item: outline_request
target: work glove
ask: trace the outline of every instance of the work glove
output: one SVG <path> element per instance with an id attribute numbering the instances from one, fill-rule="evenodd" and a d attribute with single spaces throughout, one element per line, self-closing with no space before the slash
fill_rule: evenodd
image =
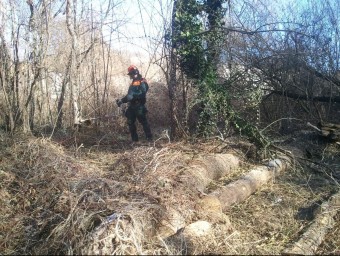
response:
<path id="1" fill-rule="evenodd" d="M 121 99 L 116 99 L 116 103 L 119 108 L 123 103 Z"/>

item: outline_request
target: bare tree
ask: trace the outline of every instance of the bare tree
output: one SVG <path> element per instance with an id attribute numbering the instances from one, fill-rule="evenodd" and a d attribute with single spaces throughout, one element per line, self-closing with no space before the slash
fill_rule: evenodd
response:
<path id="1" fill-rule="evenodd" d="M 81 121 L 81 108 L 79 102 L 80 85 L 79 85 L 78 81 L 79 55 L 78 37 L 77 28 L 77 1 L 67 0 L 66 3 L 66 22 L 68 31 L 71 37 L 71 42 L 72 48 L 71 46 L 70 61 L 70 73 L 69 71 L 70 79 L 70 99 L 72 103 L 73 108 L 74 124 L 76 126 L 80 125 Z"/>
<path id="2" fill-rule="evenodd" d="M 339 59 L 339 43 L 338 39 L 340 23 L 338 17 L 334 14 L 340 4 L 336 1 L 308 1 L 308 3 L 288 6 L 277 6 L 281 10 L 277 12 L 268 5 L 261 8 L 261 4 L 253 5 L 249 2 L 240 8 L 233 6 L 231 18 L 233 23 L 225 28 L 229 38 L 228 45 L 233 41 L 232 50 L 227 53 L 233 59 L 233 63 L 244 66 L 258 77 L 263 83 L 262 88 L 262 104 L 263 116 L 268 123 L 279 119 L 290 120 L 295 117 L 304 120 L 314 121 L 331 120 L 336 121 L 336 113 L 339 90 L 339 81 L 337 74 Z M 235 91 L 245 87 L 234 86 Z M 239 90 L 239 94 L 248 95 Z M 234 85 L 239 84 L 239 78 Z M 252 89 L 249 84 L 247 90 Z M 247 73 L 243 72 L 242 78 Z"/>

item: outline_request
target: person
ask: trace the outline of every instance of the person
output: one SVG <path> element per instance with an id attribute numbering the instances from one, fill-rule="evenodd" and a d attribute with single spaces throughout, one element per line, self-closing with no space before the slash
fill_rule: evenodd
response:
<path id="1" fill-rule="evenodd" d="M 149 86 L 146 80 L 142 76 L 136 66 L 132 65 L 128 67 L 128 74 L 132 80 L 131 84 L 128 90 L 127 95 L 120 99 L 117 99 L 116 102 L 119 108 L 123 103 L 129 103 L 128 107 L 125 113 L 126 119 L 127 117 L 127 122 L 131 136 L 132 141 L 136 142 L 139 140 L 137 131 L 135 123 L 137 119 L 142 126 L 147 140 L 152 142 L 152 135 L 151 131 L 146 115 L 148 111 L 145 105 L 146 103 L 146 96 Z"/>

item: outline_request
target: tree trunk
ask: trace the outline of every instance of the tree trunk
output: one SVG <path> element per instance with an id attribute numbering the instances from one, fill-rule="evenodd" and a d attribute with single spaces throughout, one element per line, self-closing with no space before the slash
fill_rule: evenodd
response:
<path id="1" fill-rule="evenodd" d="M 57 112 L 58 114 L 56 124 L 57 129 L 61 129 L 63 125 L 63 117 L 64 115 L 63 108 L 65 97 L 67 83 L 69 82 L 69 75 L 71 67 L 72 59 L 72 54 L 71 52 L 68 59 L 68 63 L 65 70 L 65 74 L 63 78 L 60 96 L 59 96 L 57 108 Z"/>
<path id="2" fill-rule="evenodd" d="M 187 169 L 185 174 L 181 178 L 182 182 L 186 183 L 186 187 L 190 188 L 194 191 L 198 191 L 203 192 L 206 188 L 212 181 L 216 181 L 231 171 L 239 166 L 239 159 L 231 154 L 214 154 L 212 155 L 208 155 L 202 158 L 195 160 Z"/>
<path id="3" fill-rule="evenodd" d="M 4 110 L 5 112 L 5 118 L 6 116 L 8 120 L 6 120 L 6 128 L 10 128 L 9 129 L 12 134 L 14 131 L 15 124 L 14 120 L 13 113 L 11 110 L 11 104 L 9 100 L 9 97 L 6 90 L 7 85 L 5 76 L 6 76 L 7 73 L 1 66 L 0 71 L 0 82 L 2 86 L 3 94 L 4 96 L 6 109 Z"/>
<path id="4" fill-rule="evenodd" d="M 208 61 L 212 66 L 215 71 L 217 71 L 217 68 L 221 49 L 219 45 L 221 41 L 222 37 L 221 38 L 222 34 L 219 30 L 220 25 L 223 19 L 222 12 L 222 1 L 220 0 L 207 0 L 206 3 L 207 6 L 206 11 L 208 16 L 209 26 L 210 31 L 208 39 L 208 53 L 207 57 Z"/>
<path id="5" fill-rule="evenodd" d="M 258 166 L 253 169 L 240 179 L 223 187 L 219 188 L 211 193 L 210 196 L 217 197 L 220 201 L 222 205 L 224 211 L 228 209 L 231 205 L 239 203 L 243 201 L 274 177 L 279 173 L 286 170 L 290 166 L 289 159 L 276 159 L 269 162 L 268 166 Z"/>
<path id="6" fill-rule="evenodd" d="M 11 55 L 6 43 L 5 36 L 2 30 L 0 30 L 0 37 L 1 41 L 0 50 L 0 54 L 1 58 L 0 63 L 1 66 L 0 71 L 0 77 L 1 81 L 2 89 L 4 93 L 6 109 L 4 114 L 5 118 L 6 128 L 12 133 L 14 132 L 20 121 L 22 117 L 19 108 L 20 104 L 19 103 L 19 59 L 18 54 L 19 30 L 15 31 L 12 31 L 13 38 L 10 44 L 13 45 L 13 61 Z M 14 20 L 11 21 L 14 22 Z"/>
<path id="7" fill-rule="evenodd" d="M 67 0 L 66 5 L 66 18 L 67 28 L 72 40 L 71 56 L 70 75 L 70 87 L 71 99 L 73 107 L 74 123 L 75 127 L 79 126 L 81 122 L 81 108 L 79 102 L 79 95 L 80 91 L 78 81 L 78 54 L 79 50 L 78 43 L 78 39 L 76 31 L 76 21 L 77 17 L 76 12 L 77 8 L 76 7 L 76 3 L 72 0 Z M 73 23 L 72 21 L 73 18 Z"/>
<path id="8" fill-rule="evenodd" d="M 238 158 L 231 154 L 212 154 L 195 160 L 188 167 L 180 179 L 184 186 L 191 189 L 195 195 L 196 193 L 204 194 L 205 189 L 210 183 L 218 180 L 239 166 L 240 162 Z M 179 211 L 170 206 L 166 206 L 162 214 L 162 218 L 158 226 L 157 232 L 160 237 L 164 239 L 176 234 L 182 228 L 186 227 L 186 221 Z M 215 213 L 215 219 L 217 214 L 222 212 L 219 201 L 215 202 L 213 197 L 206 200 L 198 201 L 195 207 L 195 210 L 206 215 L 213 214 Z M 206 206 L 210 207 L 208 210 Z M 190 238 L 190 235 L 186 236 Z M 212 209 L 217 208 L 219 209 Z"/>
<path id="9" fill-rule="evenodd" d="M 171 123 L 170 140 L 174 139 L 176 135 L 176 128 L 177 130 L 176 123 L 176 93 L 177 79 L 176 75 L 177 71 L 177 65 L 176 46 L 177 34 L 178 32 L 176 19 L 177 7 L 177 0 L 174 0 L 173 4 L 172 21 L 172 37 L 171 44 L 170 63 L 169 82 L 168 86 L 170 102 L 170 117 Z"/>

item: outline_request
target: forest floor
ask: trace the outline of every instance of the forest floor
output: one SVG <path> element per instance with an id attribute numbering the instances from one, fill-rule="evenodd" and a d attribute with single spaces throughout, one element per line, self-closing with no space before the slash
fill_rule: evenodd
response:
<path id="1" fill-rule="evenodd" d="M 264 159 L 257 156 L 255 147 L 244 139 L 237 137 L 221 139 L 170 142 L 165 133 L 155 134 L 154 142 L 130 143 L 128 134 L 116 135 L 115 131 L 107 132 L 89 129 L 76 135 L 56 134 L 51 137 L 18 135 L 12 137 L 0 132 L 0 198 L 1 202 L 0 243 L 0 254 L 220 254 L 245 255 L 249 254 L 264 255 L 282 254 L 302 236 L 320 214 L 320 206 L 340 190 L 340 145 L 324 141 L 315 131 L 300 131 L 275 141 L 276 147 L 290 152 L 293 160 L 290 168 L 264 185 L 244 201 L 231 207 L 213 218 L 196 211 L 196 202 L 209 193 L 238 179 L 254 166 L 265 164 L 269 161 L 269 155 Z M 185 184 L 181 178 L 197 159 L 216 154 L 231 154 L 238 158 L 241 164 L 216 181 L 212 181 L 203 191 L 196 191 Z M 327 232 L 314 254 L 340 255 L 340 211 L 334 215 L 335 224 Z M 183 230 L 191 223 L 200 221 L 211 224 L 208 232 L 188 240 Z M 160 235 L 164 217 L 172 210 L 179 229 L 170 229 Z"/>

